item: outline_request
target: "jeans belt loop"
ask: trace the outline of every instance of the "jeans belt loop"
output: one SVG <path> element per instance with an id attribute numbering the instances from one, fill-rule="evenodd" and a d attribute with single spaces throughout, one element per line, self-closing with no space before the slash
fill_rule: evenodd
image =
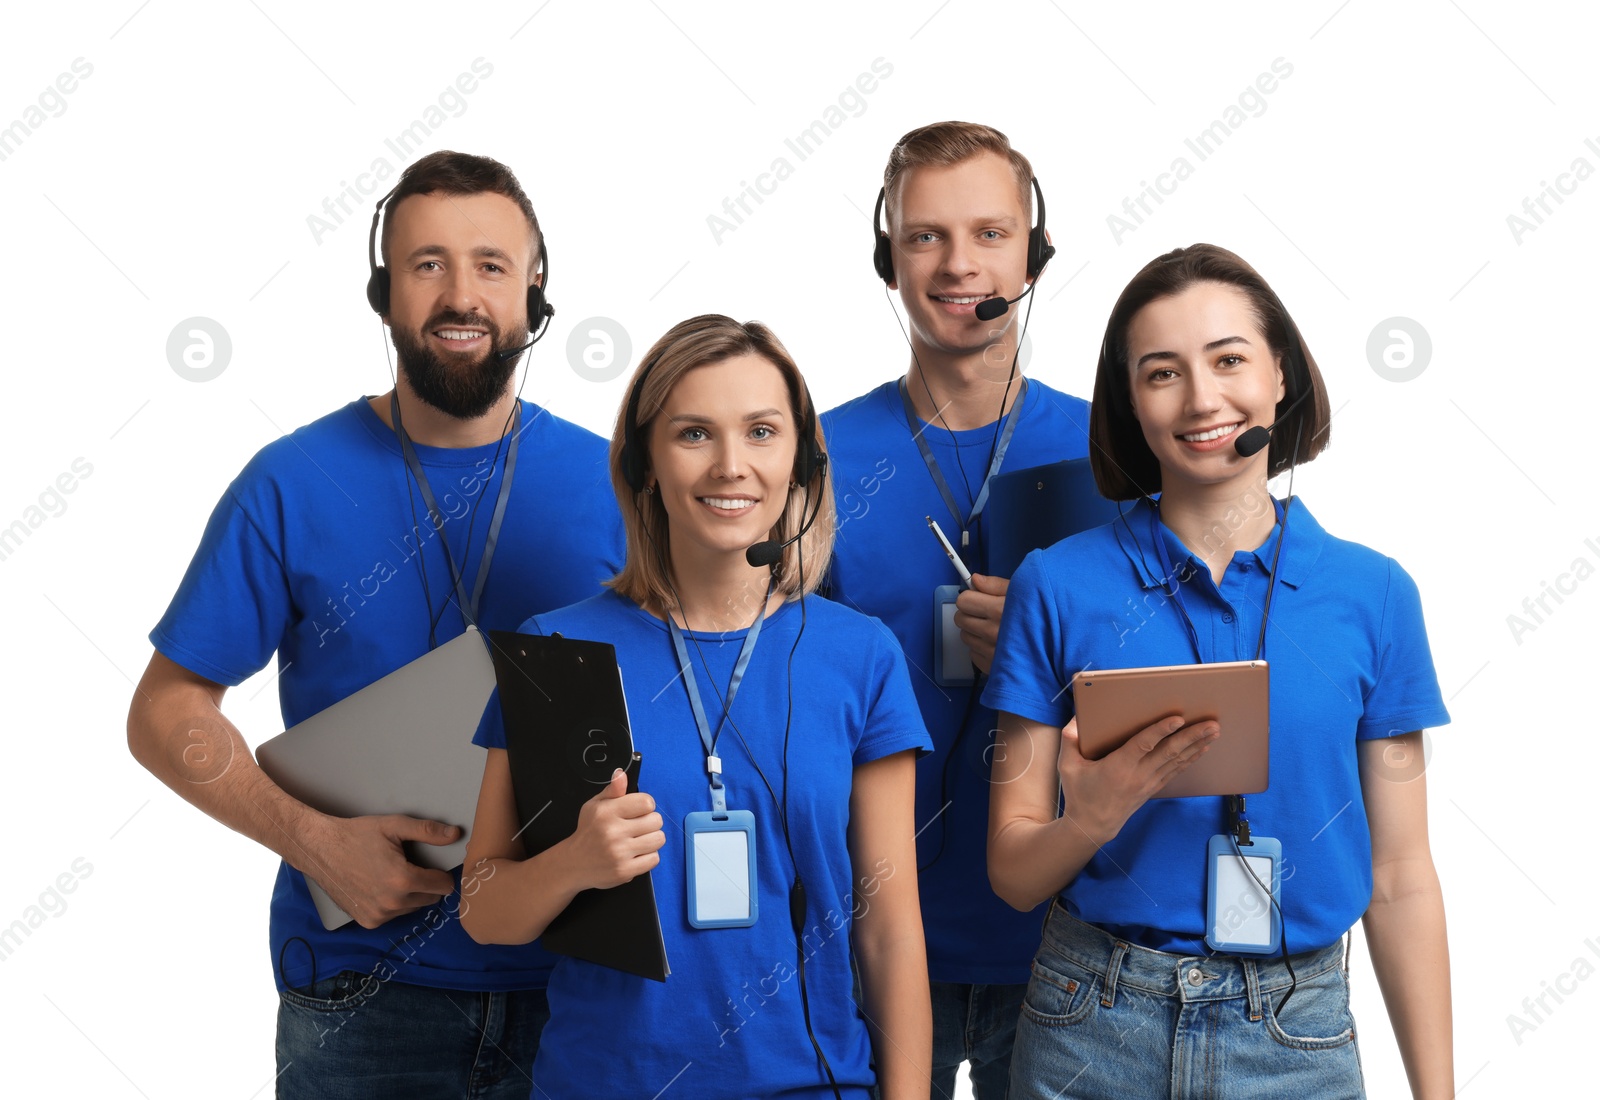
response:
<path id="1" fill-rule="evenodd" d="M 1129 943 L 1116 939 L 1107 967 L 1101 1001 L 1102 1007 L 1109 1008 L 1114 1006 L 1117 983 L 1121 965 L 1129 950 Z"/>
<path id="2" fill-rule="evenodd" d="M 1263 1017 L 1260 975 L 1256 959 L 1242 959 L 1247 995 L 1249 1018 L 1252 1022 L 1259 1022 Z"/>

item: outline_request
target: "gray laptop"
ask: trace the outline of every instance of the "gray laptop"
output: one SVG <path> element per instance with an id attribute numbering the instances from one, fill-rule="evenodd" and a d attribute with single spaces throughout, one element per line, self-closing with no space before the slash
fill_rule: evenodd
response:
<path id="1" fill-rule="evenodd" d="M 486 751 L 471 742 L 495 683 L 494 667 L 481 632 L 469 626 L 465 633 L 258 746 L 257 761 L 269 777 L 292 796 L 321 811 L 341 817 L 396 813 L 462 826 L 462 837 L 448 846 L 407 843 L 407 858 L 422 866 L 448 871 L 462 864 L 484 772 Z M 307 883 L 325 928 L 335 929 L 355 919 L 309 877 Z"/>

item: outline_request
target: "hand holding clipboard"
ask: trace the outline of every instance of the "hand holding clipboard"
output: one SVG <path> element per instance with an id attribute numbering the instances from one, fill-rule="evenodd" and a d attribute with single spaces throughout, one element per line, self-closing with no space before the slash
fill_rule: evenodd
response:
<path id="1" fill-rule="evenodd" d="M 627 793 L 637 794 L 640 758 L 633 750 L 626 701 L 613 646 L 604 643 L 495 630 L 490 636 L 506 731 L 507 754 L 524 848 L 531 857 L 574 835 L 582 814 L 602 812 L 604 799 L 621 800 L 607 791 L 619 766 L 627 765 Z M 646 871 L 613 887 L 583 890 L 547 927 L 540 941 L 548 950 L 661 982 L 669 972 L 651 877 Z"/>

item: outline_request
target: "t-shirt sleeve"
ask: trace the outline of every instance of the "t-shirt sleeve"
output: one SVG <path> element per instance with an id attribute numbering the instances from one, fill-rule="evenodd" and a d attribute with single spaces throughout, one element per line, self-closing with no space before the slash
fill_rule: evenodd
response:
<path id="1" fill-rule="evenodd" d="M 621 511 L 615 500 L 614 494 L 608 494 L 612 506 L 603 509 L 603 522 L 606 526 L 603 534 L 605 578 L 614 577 L 623 570 L 626 558 L 626 533 Z M 603 488 L 608 490 L 609 486 Z"/>
<path id="2" fill-rule="evenodd" d="M 1451 720 L 1442 698 L 1424 622 L 1420 594 L 1416 584 L 1396 561 L 1388 560 L 1388 582 L 1378 640 L 1378 672 L 1364 700 L 1363 715 L 1357 727 L 1358 740 L 1394 737 L 1411 731 L 1445 725 Z"/>
<path id="3" fill-rule="evenodd" d="M 903 652 L 882 624 L 873 619 L 874 643 L 870 650 L 871 693 L 864 725 L 852 755 L 852 764 L 858 766 L 911 748 L 923 753 L 932 752 L 933 746 L 913 690 Z"/>
<path id="4" fill-rule="evenodd" d="M 570 602 L 579 602 L 596 593 L 600 582 L 621 572 L 626 559 L 626 533 L 621 510 L 610 480 L 609 445 L 606 440 L 584 428 L 562 422 L 567 433 L 560 450 L 570 469 L 548 472 L 563 481 L 570 480 L 580 509 L 588 521 L 573 532 L 575 548 L 580 546 L 593 555 L 600 576 L 570 593 Z"/>
<path id="5" fill-rule="evenodd" d="M 1061 668 L 1064 652 L 1061 611 L 1044 564 L 1043 552 L 1035 551 L 1028 554 L 1013 576 L 1007 593 L 996 650 L 982 703 L 995 710 L 1013 713 L 1025 719 L 1062 727 L 1072 716 L 1072 702 Z"/>
<path id="6" fill-rule="evenodd" d="M 288 581 L 278 552 L 268 536 L 239 501 L 236 482 L 222 497 L 210 517 L 197 550 L 165 614 L 148 637 L 158 651 L 184 668 L 226 686 L 237 686 L 266 665 L 278 647 L 293 615 Z"/>

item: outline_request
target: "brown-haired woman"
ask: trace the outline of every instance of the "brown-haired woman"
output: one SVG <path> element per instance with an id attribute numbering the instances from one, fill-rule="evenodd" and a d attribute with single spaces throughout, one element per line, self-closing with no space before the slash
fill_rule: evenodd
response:
<path id="1" fill-rule="evenodd" d="M 1328 400 L 1316 364 L 1276 295 L 1244 260 L 1217 246 L 1197 245 L 1153 259 L 1122 292 L 1105 331 L 1089 437 L 1098 486 L 1110 498 L 1135 502 L 1118 521 L 1030 555 L 1013 579 L 986 702 L 1002 712 L 988 852 L 995 891 L 1021 909 L 1055 898 L 1027 994 L 1013 1061 L 1012 1096 L 1346 1097 L 1363 1095 L 1342 940 L 1360 917 L 1414 1093 L 1451 1096 L 1451 1014 L 1443 900 L 1429 850 L 1420 730 L 1448 721 L 1431 659 L 1416 585 L 1391 558 L 1327 534 L 1299 500 L 1274 501 L 1266 480 L 1327 446 Z M 1269 663 L 1271 743 L 1268 789 L 1241 803 L 1226 797 L 1158 798 L 1164 786 L 1228 732 L 1214 720 L 1168 715 L 1097 761 L 1080 753 L 1071 681 L 1077 671 L 1264 659 Z"/>

